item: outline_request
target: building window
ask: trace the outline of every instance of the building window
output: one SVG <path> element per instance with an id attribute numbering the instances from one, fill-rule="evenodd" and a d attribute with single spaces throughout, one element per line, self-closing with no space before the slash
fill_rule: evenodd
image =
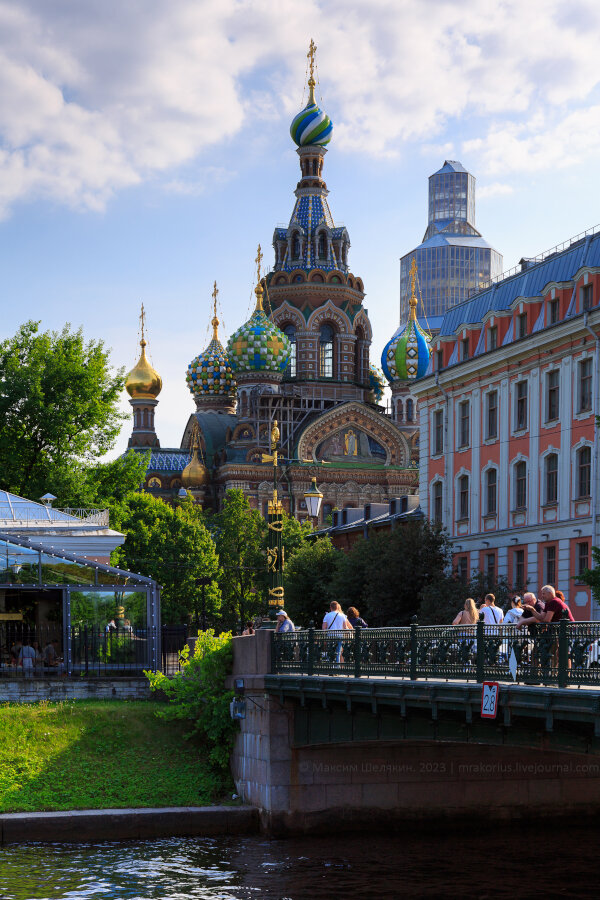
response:
<path id="1" fill-rule="evenodd" d="M 318 255 L 319 259 L 326 259 L 327 255 L 327 251 L 326 238 L 324 233 L 320 233 L 318 240 Z"/>
<path id="2" fill-rule="evenodd" d="M 498 391 L 491 391 L 486 396 L 487 415 L 486 416 L 486 439 L 493 439 L 497 438 L 498 420 Z"/>
<path id="3" fill-rule="evenodd" d="M 593 303 L 593 288 L 592 284 L 588 284 L 580 287 L 581 307 L 582 311 L 588 310 L 592 307 Z"/>
<path id="4" fill-rule="evenodd" d="M 469 401 L 464 401 L 459 404 L 459 448 L 463 448 L 469 446 L 470 418 L 470 406 Z"/>
<path id="5" fill-rule="evenodd" d="M 579 397 L 578 412 L 589 412 L 592 408 L 592 394 L 593 366 L 592 359 L 586 359 L 579 363 L 579 377 L 578 381 L 579 389 Z"/>
<path id="6" fill-rule="evenodd" d="M 433 520 L 437 523 L 441 523 L 443 518 L 443 486 L 442 482 L 438 481 L 433 485 Z"/>
<path id="7" fill-rule="evenodd" d="M 296 377 L 296 371 L 297 350 L 296 337 L 296 329 L 294 325 L 289 325 L 285 327 L 284 332 L 291 344 L 291 351 L 287 368 L 285 373 L 290 377 Z"/>
<path id="8" fill-rule="evenodd" d="M 545 581 L 547 584 L 554 585 L 556 581 L 556 545 L 551 545 L 544 548 L 544 563 Z"/>
<path id="9" fill-rule="evenodd" d="M 407 422 L 412 422 L 414 414 L 414 401 L 411 399 L 407 399 L 406 404 L 406 418 Z"/>
<path id="10" fill-rule="evenodd" d="M 558 454 L 552 453 L 545 457 L 545 504 L 556 504 L 558 499 Z"/>
<path id="11" fill-rule="evenodd" d="M 469 476 L 464 475 L 459 478 L 459 520 L 468 519 L 469 513 Z"/>
<path id="12" fill-rule="evenodd" d="M 332 520 L 332 516 L 333 506 L 331 503 L 325 503 L 322 507 L 321 516 L 321 520 L 323 524 L 330 524 Z"/>
<path id="13" fill-rule="evenodd" d="M 523 313 L 519 315 L 518 314 L 516 323 L 517 325 L 517 339 L 523 338 L 527 336 L 527 313 Z"/>
<path id="14" fill-rule="evenodd" d="M 589 567 L 589 542 L 581 542 L 577 544 L 577 567 L 576 571 L 578 577 L 581 577 Z"/>
<path id="15" fill-rule="evenodd" d="M 527 413 L 528 391 L 528 385 L 526 381 L 519 381 L 515 387 L 515 430 L 524 430 L 527 426 Z"/>
<path id="16" fill-rule="evenodd" d="M 298 235 L 294 235 L 292 242 L 292 257 L 297 260 L 300 256 L 300 241 Z"/>
<path id="17" fill-rule="evenodd" d="M 547 373 L 546 380 L 547 394 L 546 417 L 546 422 L 556 421 L 559 416 L 559 391 L 560 393 L 559 383 L 560 373 L 558 369 Z"/>
<path id="18" fill-rule="evenodd" d="M 466 583 L 468 578 L 467 561 L 467 556 L 462 556 L 457 559 L 457 575 L 458 579 L 464 583 Z"/>
<path id="19" fill-rule="evenodd" d="M 559 304 L 560 302 L 558 298 L 550 299 L 549 306 L 549 324 L 552 325 L 558 323 L 559 319 Z"/>
<path id="20" fill-rule="evenodd" d="M 433 443 L 434 455 L 441 455 L 444 451 L 443 415 L 443 410 L 437 410 L 434 412 L 433 425 Z"/>
<path id="21" fill-rule="evenodd" d="M 466 338 L 461 341 L 461 360 L 463 361 L 469 359 L 469 340 L 470 339 Z"/>
<path id="22" fill-rule="evenodd" d="M 333 377 L 333 341 L 334 333 L 332 327 L 328 325 L 322 325 L 320 329 L 319 344 L 319 376 L 329 378 Z"/>
<path id="23" fill-rule="evenodd" d="M 436 351 L 436 370 L 439 371 L 444 368 L 444 353 L 441 349 Z"/>
<path id="24" fill-rule="evenodd" d="M 495 573 L 496 569 L 495 562 L 495 553 L 487 553 L 486 556 L 486 572 L 488 580 L 491 584 L 495 584 Z"/>
<path id="25" fill-rule="evenodd" d="M 486 471 L 486 515 L 495 515 L 497 511 L 497 470 L 493 468 Z"/>
<path id="26" fill-rule="evenodd" d="M 513 554 L 513 571 L 515 587 L 518 590 L 522 589 L 525 585 L 525 574 L 524 549 L 516 549 Z"/>
<path id="27" fill-rule="evenodd" d="M 498 330 L 497 326 L 493 326 L 489 328 L 488 335 L 488 350 L 493 350 L 497 348 L 498 344 Z"/>
<path id="28" fill-rule="evenodd" d="M 523 509 L 526 507 L 527 499 L 527 469 L 525 461 L 521 461 L 515 465 L 515 509 Z"/>
<path id="29" fill-rule="evenodd" d="M 591 448 L 587 446 L 578 450 L 576 459 L 577 487 L 577 498 L 589 498 L 591 494 Z"/>

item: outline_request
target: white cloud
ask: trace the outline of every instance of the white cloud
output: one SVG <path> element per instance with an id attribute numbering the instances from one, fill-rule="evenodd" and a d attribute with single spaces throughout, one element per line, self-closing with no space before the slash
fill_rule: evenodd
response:
<path id="1" fill-rule="evenodd" d="M 494 182 L 488 184 L 478 185 L 477 194 L 478 199 L 492 198 L 499 196 L 509 195 L 514 192 L 514 188 L 509 184 L 498 182 Z"/>
<path id="2" fill-rule="evenodd" d="M 46 196 L 78 208 L 102 209 L 113 192 L 157 174 L 173 175 L 172 184 L 182 181 L 174 171 L 221 142 L 279 126 L 275 118 L 291 116 L 299 107 L 310 32 L 318 44 L 325 108 L 334 113 L 337 146 L 376 156 L 398 153 L 407 142 L 456 143 L 456 122 L 476 120 L 481 135 L 462 144 L 493 174 L 540 168 L 546 154 L 567 166 L 596 150 L 597 114 L 585 105 L 599 78 L 596 56 L 599 13 L 594 0 L 580 0 L 567 6 L 560 0 L 370 0 L 368 10 L 363 0 L 279 0 L 276 16 L 268 0 L 133 0 L 119 4 L 96 0 L 75 4 L 67 0 L 0 0 L 0 214 L 6 214 L 18 200 Z M 561 140 L 559 148 L 544 146 L 547 135 L 557 133 L 568 126 L 570 141 Z M 539 118 L 555 123 L 544 133 Z"/>

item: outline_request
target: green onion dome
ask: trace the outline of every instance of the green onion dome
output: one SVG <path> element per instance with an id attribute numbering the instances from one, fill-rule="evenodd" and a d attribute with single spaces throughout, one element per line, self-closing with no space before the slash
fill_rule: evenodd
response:
<path id="1" fill-rule="evenodd" d="M 255 290 L 257 305 L 250 319 L 235 332 L 228 341 L 227 351 L 234 373 L 264 372 L 283 373 L 287 367 L 291 353 L 291 346 L 289 340 L 277 326 L 269 320 L 263 310 L 262 301 L 263 289 L 259 282 Z"/>
<path id="2" fill-rule="evenodd" d="M 205 350 L 191 361 L 188 367 L 186 381 L 189 389 L 195 397 L 235 396 L 236 388 L 232 366 L 225 350 L 218 337 L 218 327 L 219 321 L 215 313 L 212 320 L 213 332 L 213 338 Z"/>

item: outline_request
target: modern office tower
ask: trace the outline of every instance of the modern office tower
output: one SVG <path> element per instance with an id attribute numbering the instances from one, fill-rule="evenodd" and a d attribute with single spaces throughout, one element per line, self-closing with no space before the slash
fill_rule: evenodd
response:
<path id="1" fill-rule="evenodd" d="M 409 309 L 411 260 L 416 259 L 420 291 L 424 308 L 419 308 L 418 317 L 426 315 L 430 329 L 436 330 L 436 319 L 444 315 L 448 309 L 465 300 L 473 293 L 483 287 L 502 271 L 503 256 L 485 241 L 475 226 L 475 179 L 459 162 L 446 160 L 442 168 L 429 177 L 428 226 L 421 244 L 401 258 L 401 283 L 400 322 L 407 321 Z"/>

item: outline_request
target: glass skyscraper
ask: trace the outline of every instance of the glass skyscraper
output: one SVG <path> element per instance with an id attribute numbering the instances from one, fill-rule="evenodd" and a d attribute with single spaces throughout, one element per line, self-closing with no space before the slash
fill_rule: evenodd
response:
<path id="1" fill-rule="evenodd" d="M 503 257 L 485 241 L 475 226 L 475 179 L 458 161 L 445 161 L 441 169 L 429 177 L 428 226 L 421 244 L 401 258 L 400 322 L 407 321 L 410 290 L 409 272 L 412 258 L 416 258 L 419 285 L 426 317 L 430 328 L 435 331 L 438 319 L 450 308 L 466 299 L 473 293 L 486 285 L 489 280 L 502 272 Z M 418 315 L 422 320 L 423 308 L 419 306 Z"/>

